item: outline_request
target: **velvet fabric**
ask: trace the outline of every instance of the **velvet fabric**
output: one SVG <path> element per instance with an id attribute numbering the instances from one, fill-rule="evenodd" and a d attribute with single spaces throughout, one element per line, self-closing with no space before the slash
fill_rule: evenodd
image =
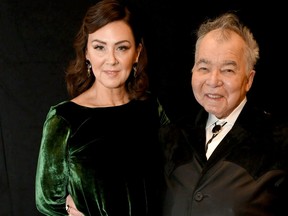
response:
<path id="1" fill-rule="evenodd" d="M 208 114 L 202 109 L 195 120 L 187 118 L 161 129 L 160 138 L 164 148 L 166 161 L 165 170 L 168 188 L 166 194 L 164 209 L 164 216 L 230 216 L 281 216 L 288 215 L 287 201 L 286 197 L 288 193 L 287 161 L 288 151 L 288 132 L 287 121 L 276 121 L 271 114 L 262 111 L 247 102 L 232 128 L 219 144 L 207 161 L 205 153 L 205 127 Z"/>
<path id="2" fill-rule="evenodd" d="M 70 193 L 78 209 L 86 216 L 157 216 L 161 215 L 161 199 L 164 179 L 162 175 L 162 155 L 160 146 L 158 142 L 158 130 L 161 124 L 165 124 L 169 121 L 157 99 L 150 98 L 144 101 L 133 100 L 126 104 L 120 106 L 100 108 L 91 108 L 80 106 L 67 100 L 51 108 L 44 124 L 36 177 L 36 208 L 45 215 L 58 216 L 67 214 L 65 207 L 66 196 Z"/>

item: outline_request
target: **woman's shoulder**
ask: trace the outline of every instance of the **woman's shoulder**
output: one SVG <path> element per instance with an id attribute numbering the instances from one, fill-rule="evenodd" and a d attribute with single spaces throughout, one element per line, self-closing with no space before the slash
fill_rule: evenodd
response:
<path id="1" fill-rule="evenodd" d="M 66 101 L 62 101 L 56 104 L 51 106 L 49 112 L 50 113 L 54 113 L 60 115 L 67 113 L 68 113 L 74 110 L 74 111 L 78 109 L 78 106 L 74 106 L 77 105 L 72 102 L 68 100 L 64 100 Z"/>
<path id="2" fill-rule="evenodd" d="M 89 115 L 88 109 L 85 109 L 85 107 L 80 106 L 77 104 L 69 100 L 64 100 L 66 101 L 63 101 L 51 106 L 47 115 L 47 119 L 54 117 L 61 118 L 69 122 L 73 122 L 76 119 L 82 118 L 87 115 Z"/>

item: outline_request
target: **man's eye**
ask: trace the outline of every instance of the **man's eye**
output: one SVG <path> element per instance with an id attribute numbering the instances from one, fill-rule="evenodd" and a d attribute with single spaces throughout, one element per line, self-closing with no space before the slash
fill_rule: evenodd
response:
<path id="1" fill-rule="evenodd" d="M 208 70 L 209 69 L 205 67 L 201 67 L 200 66 L 199 71 L 203 72 L 207 72 Z"/>
<path id="2" fill-rule="evenodd" d="M 233 73 L 235 71 L 231 69 L 223 69 L 222 72 L 229 73 Z"/>

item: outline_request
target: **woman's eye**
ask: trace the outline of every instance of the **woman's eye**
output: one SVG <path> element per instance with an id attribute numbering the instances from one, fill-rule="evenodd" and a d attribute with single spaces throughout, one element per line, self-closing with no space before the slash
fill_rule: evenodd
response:
<path id="1" fill-rule="evenodd" d="M 103 50 L 104 48 L 104 46 L 98 45 L 97 44 L 94 48 L 94 49 L 99 50 Z"/>
<path id="2" fill-rule="evenodd" d="M 117 49 L 117 50 L 124 51 L 130 48 L 127 46 L 119 46 Z"/>

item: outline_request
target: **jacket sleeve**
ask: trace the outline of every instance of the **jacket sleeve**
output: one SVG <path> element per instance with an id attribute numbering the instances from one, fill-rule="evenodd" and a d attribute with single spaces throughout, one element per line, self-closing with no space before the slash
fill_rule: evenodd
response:
<path id="1" fill-rule="evenodd" d="M 65 202 L 67 194 L 68 174 L 68 159 L 67 142 L 70 132 L 69 124 L 61 117 L 57 115 L 55 109 L 51 108 L 44 123 L 41 142 L 36 173 L 35 186 L 35 190 L 36 206 L 38 210 L 45 215 L 49 215 L 58 216 L 67 215 L 65 208 Z"/>

